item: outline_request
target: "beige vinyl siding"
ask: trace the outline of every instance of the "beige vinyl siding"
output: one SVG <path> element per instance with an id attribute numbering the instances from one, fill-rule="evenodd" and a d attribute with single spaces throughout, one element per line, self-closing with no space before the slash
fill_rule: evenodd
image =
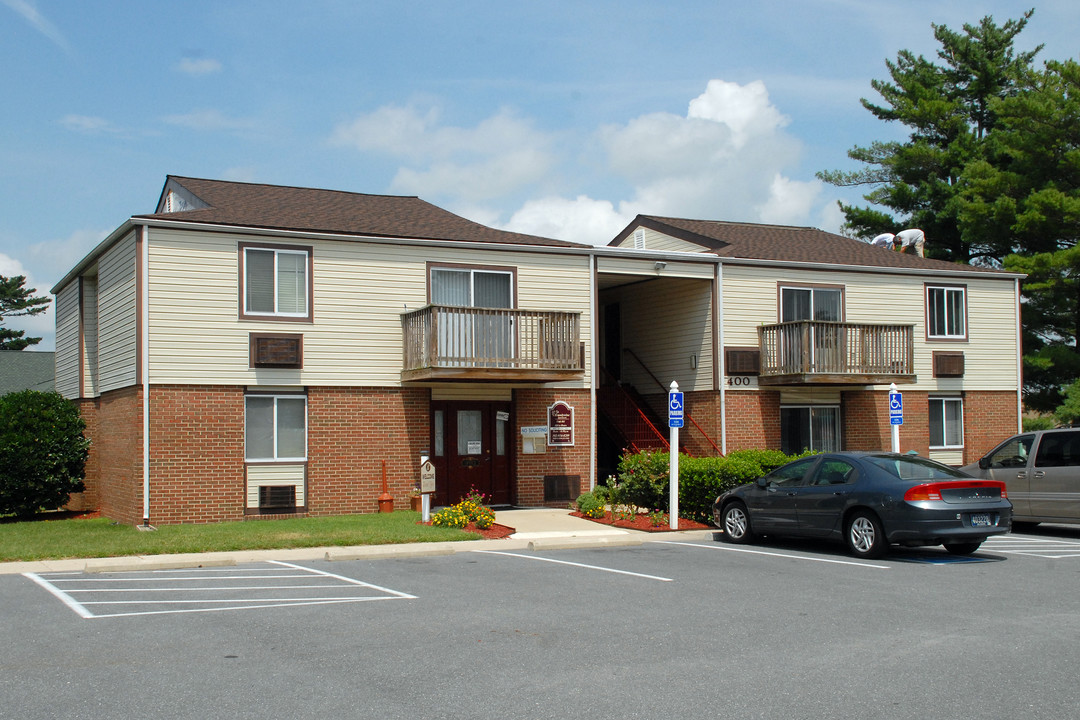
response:
<path id="1" fill-rule="evenodd" d="M 663 251 L 688 252 L 703 252 L 706 250 L 703 246 L 673 237 L 672 236 L 649 229 L 644 229 L 645 248 L 650 250 Z M 631 235 L 630 241 L 634 240 Z"/>
<path id="2" fill-rule="evenodd" d="M 247 508 L 259 508 L 259 487 L 264 486 L 296 486 L 296 506 L 305 506 L 305 464 L 268 464 L 264 465 L 247 465 Z"/>
<path id="3" fill-rule="evenodd" d="M 454 401 L 461 400 L 470 400 L 504 402 L 512 402 L 513 388 L 509 385 L 500 383 L 476 384 L 441 383 L 431 385 L 431 400 L 443 400 Z"/>
<path id="4" fill-rule="evenodd" d="M 656 382 L 635 359 L 625 354 L 621 361 L 622 379 L 646 394 L 666 392 L 671 381 L 676 380 L 683 391 L 713 390 L 712 295 L 712 281 L 664 278 L 619 289 L 607 297 L 605 302 L 619 302 L 624 346 L 630 348 L 660 383 Z M 648 337 L 648 343 L 635 345 L 633 338 Z M 692 356 L 697 356 L 697 369 L 692 368 Z"/>
<path id="5" fill-rule="evenodd" d="M 963 449 L 952 449 L 948 450 L 929 450 L 928 458 L 947 465 L 958 466 L 964 465 L 963 453 Z"/>
<path id="6" fill-rule="evenodd" d="M 88 397 L 98 397 L 99 368 L 98 363 L 99 358 L 98 335 L 99 326 L 98 317 L 98 281 L 96 276 L 82 277 L 82 307 L 83 365 L 82 369 L 83 381 L 83 396 Z"/>
<path id="7" fill-rule="evenodd" d="M 264 241 L 251 236 L 154 230 L 149 235 L 150 382 L 159 383 L 195 383 L 294 386 L 317 385 L 360 386 L 399 386 L 402 367 L 401 314 L 427 305 L 427 262 L 516 267 L 518 308 L 533 310 L 565 310 L 581 312 L 581 340 L 591 346 L 589 256 L 470 249 L 342 241 L 266 241 L 267 245 L 311 246 L 314 254 L 314 284 L 313 323 L 238 319 L 239 286 L 237 242 Z M 248 334 L 258 332 L 303 333 L 303 370 L 249 369 Z M 588 387 L 588 376 L 569 385 Z"/>
<path id="8" fill-rule="evenodd" d="M 137 302 L 135 285 L 136 251 L 135 234 L 133 231 L 100 257 L 98 265 L 98 313 L 100 321 L 100 329 L 98 338 L 99 360 L 99 389 L 101 393 L 133 385 L 137 382 L 136 373 L 136 324 Z"/>
<path id="9" fill-rule="evenodd" d="M 79 375 L 81 364 L 79 352 L 79 282 L 77 278 L 61 289 L 56 295 L 55 308 L 56 325 L 55 348 L 55 389 L 64 397 L 70 399 L 78 399 L 80 390 Z"/>
<path id="10" fill-rule="evenodd" d="M 663 268 L 658 271 L 655 266 L 657 260 L 647 258 L 598 257 L 597 268 L 599 274 L 640 276 L 651 278 L 696 278 L 712 280 L 715 275 L 716 261 L 696 262 L 690 262 L 666 260 Z"/>
<path id="11" fill-rule="evenodd" d="M 689 252 L 703 252 L 707 249 L 695 243 L 688 242 L 648 228 L 638 228 L 643 230 L 644 236 L 644 249 L 660 251 Z M 631 232 L 617 247 L 635 249 L 634 232 Z"/>
<path id="12" fill-rule="evenodd" d="M 858 323 L 913 324 L 917 384 L 903 386 L 901 390 L 1015 390 L 1019 381 L 1016 364 L 1017 350 L 1014 281 L 1010 278 L 998 279 L 967 277 L 934 278 L 928 282 L 967 286 L 969 340 L 965 342 L 927 341 L 925 317 L 925 276 L 880 273 L 811 271 L 748 266 L 725 265 L 723 273 L 724 323 L 724 345 L 729 346 L 758 346 L 757 326 L 778 322 L 778 282 L 787 285 L 827 284 L 844 286 L 845 321 Z M 965 376 L 961 378 L 933 378 L 931 353 L 935 350 L 962 351 L 965 356 Z"/>

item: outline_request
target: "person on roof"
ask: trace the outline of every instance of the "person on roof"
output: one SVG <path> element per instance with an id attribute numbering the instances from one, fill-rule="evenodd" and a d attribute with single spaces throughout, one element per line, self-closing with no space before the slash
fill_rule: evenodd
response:
<path id="1" fill-rule="evenodd" d="M 901 252 L 911 254 L 915 254 L 921 257 L 924 256 L 925 233 L 919 229 L 907 229 L 900 231 L 895 238 L 901 242 Z"/>
<path id="2" fill-rule="evenodd" d="M 887 248 L 891 248 L 895 235 L 891 233 L 882 233 L 877 236 L 871 241 L 871 245 L 875 247 Z"/>

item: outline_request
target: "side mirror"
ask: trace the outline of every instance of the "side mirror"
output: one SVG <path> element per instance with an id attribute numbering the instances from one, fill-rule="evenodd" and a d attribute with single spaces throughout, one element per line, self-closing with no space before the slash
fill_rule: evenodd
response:
<path id="1" fill-rule="evenodd" d="M 979 469 L 989 469 L 991 464 L 989 455 L 979 459 L 978 463 Z"/>
<path id="2" fill-rule="evenodd" d="M 756 484 L 763 489 L 768 487 L 769 483 L 766 477 L 763 476 L 757 479 Z"/>

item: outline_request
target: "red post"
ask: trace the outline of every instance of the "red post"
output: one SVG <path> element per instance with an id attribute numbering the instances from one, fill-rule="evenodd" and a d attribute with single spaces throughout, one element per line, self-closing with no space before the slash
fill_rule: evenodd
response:
<path id="1" fill-rule="evenodd" d="M 378 499 L 379 513 L 385 513 L 393 512 L 393 499 L 388 490 L 386 470 L 386 461 L 382 460 L 382 493 Z"/>

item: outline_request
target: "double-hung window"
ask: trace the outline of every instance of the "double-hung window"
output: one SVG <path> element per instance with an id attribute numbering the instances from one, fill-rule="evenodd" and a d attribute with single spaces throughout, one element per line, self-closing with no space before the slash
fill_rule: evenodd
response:
<path id="1" fill-rule="evenodd" d="M 297 462 L 306 460 L 307 420 L 307 401 L 304 395 L 249 394 L 245 398 L 245 460 L 259 462 Z"/>
<path id="2" fill-rule="evenodd" d="M 311 316 L 311 248 L 293 247 L 251 246 L 241 245 L 241 317 L 309 320 Z"/>
<path id="3" fill-rule="evenodd" d="M 966 311 L 966 288 L 962 286 L 940 286 L 926 285 L 926 296 L 927 339 L 967 340 Z"/>
<path id="4" fill-rule="evenodd" d="M 929 444 L 931 448 L 962 448 L 964 444 L 963 439 L 963 404 L 961 398 L 938 398 L 930 397 L 929 402 Z"/>

